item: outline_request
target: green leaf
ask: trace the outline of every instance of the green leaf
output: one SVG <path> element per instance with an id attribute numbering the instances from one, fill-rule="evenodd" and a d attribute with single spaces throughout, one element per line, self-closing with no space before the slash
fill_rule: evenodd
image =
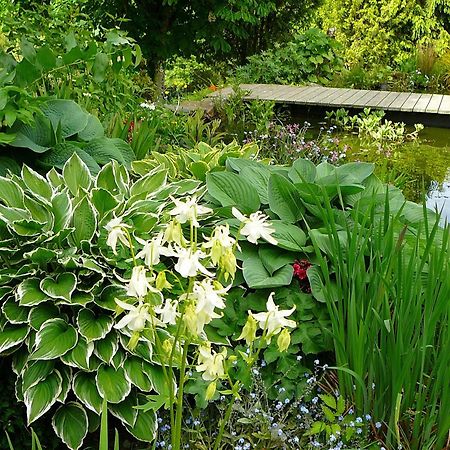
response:
<path id="1" fill-rule="evenodd" d="M 88 342 L 104 338 L 111 330 L 114 322 L 113 318 L 108 315 L 95 314 L 92 310 L 85 308 L 79 311 L 77 319 L 78 329 L 79 327 L 79 333 L 86 338 Z"/>
<path id="2" fill-rule="evenodd" d="M 132 185 L 130 189 L 130 195 L 132 196 L 142 194 L 151 194 L 166 183 L 167 175 L 167 171 L 164 167 L 163 169 L 157 168 L 156 170 L 152 170 L 145 176 L 141 178 Z"/>
<path id="3" fill-rule="evenodd" d="M 330 422 L 334 422 L 336 419 L 334 414 L 331 410 L 331 409 L 324 405 L 321 405 L 321 408 L 324 414 L 326 419 Z"/>
<path id="4" fill-rule="evenodd" d="M 156 438 L 156 434 L 158 426 L 157 421 L 157 417 L 155 412 L 150 410 L 146 411 L 139 410 L 138 413 L 135 424 L 132 428 L 127 427 L 127 429 L 133 436 L 142 441 L 147 442 L 152 442 Z"/>
<path id="5" fill-rule="evenodd" d="M 21 187 L 11 179 L 3 177 L 0 177 L 0 200 L 10 207 L 22 209 L 24 208 L 24 193 Z"/>
<path id="6" fill-rule="evenodd" d="M 137 357 L 128 356 L 123 365 L 124 370 L 127 377 L 131 383 L 137 387 L 141 391 L 148 392 L 152 390 L 153 386 L 147 375 L 143 371 L 143 364 L 141 359 Z"/>
<path id="7" fill-rule="evenodd" d="M 93 66 L 92 67 L 93 79 L 98 83 L 103 81 L 105 76 L 106 70 L 109 65 L 110 59 L 105 53 L 100 52 L 96 54 Z"/>
<path id="8" fill-rule="evenodd" d="M 108 164 L 112 159 L 130 168 L 131 163 L 135 158 L 134 152 L 128 143 L 118 138 L 113 138 L 101 137 L 90 141 L 87 145 L 83 147 L 83 151 L 92 157 L 98 164 L 103 165 Z"/>
<path id="9" fill-rule="evenodd" d="M 31 150 L 36 153 L 43 153 L 50 149 L 50 148 L 55 142 L 54 133 L 52 129 L 50 121 L 45 117 L 40 114 L 36 115 L 34 123 L 30 124 L 16 123 L 12 129 L 15 134 L 15 139 L 9 144 L 13 147 L 26 148 Z"/>
<path id="10" fill-rule="evenodd" d="M 91 197 L 92 203 L 97 211 L 99 216 L 99 220 L 103 219 L 107 215 L 111 213 L 117 206 L 119 203 L 117 199 L 108 191 L 102 188 L 94 188 L 91 192 Z"/>
<path id="11" fill-rule="evenodd" d="M 336 172 L 338 179 L 341 184 L 360 184 L 374 172 L 375 165 L 371 163 L 359 162 L 352 162 L 337 167 Z"/>
<path id="12" fill-rule="evenodd" d="M 25 340 L 29 333 L 30 329 L 28 326 L 16 326 L 6 325 L 0 332 L 0 354 L 21 343 Z"/>
<path id="13" fill-rule="evenodd" d="M 20 305 L 25 306 L 34 306 L 46 301 L 50 299 L 40 288 L 40 280 L 36 278 L 30 278 L 23 281 L 18 285 L 16 293 L 16 298 Z"/>
<path id="14" fill-rule="evenodd" d="M 4 315 L 10 323 L 15 324 L 20 324 L 28 322 L 29 308 L 23 307 L 18 304 L 12 296 L 4 303 L 1 309 Z"/>
<path id="15" fill-rule="evenodd" d="M 37 61 L 41 67 L 47 71 L 55 68 L 56 66 L 56 57 L 52 50 L 47 46 L 42 46 L 44 47 L 39 48 L 36 54 L 37 60 Z"/>
<path id="16" fill-rule="evenodd" d="M 319 396 L 324 403 L 330 408 L 336 410 L 337 406 L 336 404 L 336 400 L 333 396 L 326 394 L 321 394 L 323 395 L 319 395 Z"/>
<path id="17" fill-rule="evenodd" d="M 260 246 L 258 250 L 258 255 L 266 270 L 272 275 L 276 271 L 288 264 L 292 265 L 296 258 L 294 253 L 287 252 L 281 251 L 275 247 Z"/>
<path id="18" fill-rule="evenodd" d="M 28 318 L 29 323 L 32 328 L 37 331 L 39 330 L 43 323 L 50 319 L 60 317 L 60 312 L 57 306 L 56 307 L 52 301 L 52 303 L 48 302 L 49 303 L 42 303 L 37 306 L 33 307 L 30 311 Z"/>
<path id="19" fill-rule="evenodd" d="M 115 369 L 112 367 L 102 364 L 97 371 L 96 380 L 98 390 L 101 396 L 111 403 L 120 403 L 127 397 L 131 390 L 131 384 L 127 378 L 124 369 L 122 368 Z"/>
<path id="20" fill-rule="evenodd" d="M 24 182 L 28 189 L 41 198 L 46 200 L 50 200 L 52 193 L 52 189 L 47 180 L 39 174 L 27 166 L 25 164 L 22 168 L 22 178 Z"/>
<path id="21" fill-rule="evenodd" d="M 87 408 L 96 413 L 99 414 L 101 413 L 102 405 L 102 398 L 99 393 L 97 387 L 95 378 L 95 374 L 87 373 L 80 371 L 74 376 L 73 383 L 73 390 L 76 396 Z"/>
<path id="22" fill-rule="evenodd" d="M 39 360 L 47 360 L 54 359 L 63 355 L 76 346 L 78 338 L 76 330 L 70 325 L 66 323 L 63 319 L 56 318 L 48 320 L 44 323 L 36 335 L 35 348 L 33 352 L 30 356 L 30 359 Z"/>
<path id="23" fill-rule="evenodd" d="M 52 211 L 54 218 L 53 232 L 57 233 L 67 227 L 71 219 L 72 215 L 72 205 L 67 191 L 66 189 L 61 192 L 55 195 L 51 200 L 52 204 Z"/>
<path id="24" fill-rule="evenodd" d="M 24 400 L 27 410 L 28 425 L 29 425 L 47 412 L 56 401 L 61 392 L 62 386 L 62 378 L 59 372 L 56 370 L 51 374 L 34 386 L 24 392 Z"/>
<path id="25" fill-rule="evenodd" d="M 209 194 L 217 200 L 219 201 L 222 206 L 237 206 L 246 210 L 254 212 L 258 210 L 260 206 L 260 200 L 256 189 L 242 177 L 236 174 L 229 172 L 217 172 L 207 174 L 207 186 Z"/>
<path id="26" fill-rule="evenodd" d="M 299 158 L 295 161 L 292 166 L 289 170 L 289 177 L 293 183 L 314 183 L 316 176 L 316 166 L 311 161 Z"/>
<path id="27" fill-rule="evenodd" d="M 135 425 L 138 413 L 138 411 L 135 407 L 137 406 L 137 399 L 135 395 L 129 395 L 124 401 L 117 404 L 111 404 L 109 408 L 110 412 L 115 416 L 120 419 L 125 426 L 129 426 L 133 427 Z"/>
<path id="28" fill-rule="evenodd" d="M 66 364 L 72 367 L 79 368 L 87 371 L 90 370 L 90 360 L 93 350 L 93 343 L 88 343 L 84 338 L 79 336 L 77 343 L 73 348 L 62 356 L 61 355 L 61 360 Z"/>
<path id="29" fill-rule="evenodd" d="M 100 167 L 92 157 L 76 145 L 69 141 L 65 141 L 56 145 L 56 146 L 46 153 L 38 160 L 36 162 L 38 165 L 47 169 L 56 168 L 62 169 L 66 163 L 75 152 L 94 175 L 100 171 Z"/>
<path id="30" fill-rule="evenodd" d="M 76 288 L 77 280 L 74 274 L 69 272 L 57 274 L 56 280 L 51 277 L 47 277 L 42 280 L 39 285 L 42 291 L 50 297 L 56 299 L 61 299 L 70 302 L 72 294 Z"/>
<path id="31" fill-rule="evenodd" d="M 91 175 L 89 170 L 87 166 L 79 156 L 74 152 L 64 165 L 63 170 L 63 177 L 66 184 L 73 196 L 77 195 L 80 189 L 89 190 L 91 183 Z"/>
<path id="32" fill-rule="evenodd" d="M 271 221 L 271 227 L 275 230 L 272 235 L 277 241 L 277 246 L 284 249 L 292 251 L 302 251 L 306 242 L 307 238 L 305 233 L 298 226 L 280 221 L 275 220 Z"/>
<path id="33" fill-rule="evenodd" d="M 267 166 L 261 165 L 251 167 L 245 167 L 241 170 L 240 175 L 242 177 L 254 187 L 258 193 L 260 199 L 263 204 L 269 204 L 269 199 L 268 190 L 269 180 L 271 172 Z"/>
<path id="34" fill-rule="evenodd" d="M 75 402 L 68 402 L 68 403 L 60 407 L 53 416 L 52 423 L 55 432 L 69 449 L 74 450 L 78 450 L 81 446 L 85 437 L 86 437 L 88 430 L 88 418 L 86 412 L 82 406 Z"/>
<path id="35" fill-rule="evenodd" d="M 88 122 L 88 113 L 84 112 L 78 104 L 71 100 L 59 99 L 53 99 L 44 104 L 41 109 L 45 117 L 49 119 L 52 124 L 54 130 L 61 129 L 61 134 L 64 139 L 74 135 L 84 130 Z"/>
<path id="36" fill-rule="evenodd" d="M 97 227 L 97 222 L 96 211 L 86 195 L 77 205 L 74 209 L 72 217 L 72 225 L 74 229 L 71 236 L 75 245 L 80 248 L 82 242 L 85 241 L 90 242 L 96 233 Z"/>
<path id="37" fill-rule="evenodd" d="M 300 195 L 294 185 L 285 177 L 274 173 L 270 176 L 268 189 L 269 205 L 271 210 L 277 214 L 280 219 L 291 223 L 295 223 L 302 218 L 304 210 Z"/>
<path id="38" fill-rule="evenodd" d="M 24 392 L 28 390 L 29 388 L 34 386 L 42 380 L 46 378 L 53 370 L 55 365 L 53 361 L 31 361 L 25 368 L 22 374 L 22 391 Z"/>
<path id="39" fill-rule="evenodd" d="M 114 356 L 118 348 L 118 337 L 116 332 L 112 331 L 103 339 L 96 341 L 94 351 L 95 355 L 99 358 L 104 362 L 108 364 L 111 364 L 113 356 Z"/>
<path id="40" fill-rule="evenodd" d="M 101 138 L 104 134 L 104 130 L 102 125 L 99 119 L 92 115 L 88 115 L 88 121 L 85 128 L 78 133 L 78 138 L 82 140 L 87 142 L 97 138 Z"/>
<path id="41" fill-rule="evenodd" d="M 243 276 L 249 287 L 255 289 L 280 287 L 291 284 L 293 273 L 293 266 L 285 266 L 271 274 L 268 272 L 259 258 L 251 257 L 243 261 Z"/>

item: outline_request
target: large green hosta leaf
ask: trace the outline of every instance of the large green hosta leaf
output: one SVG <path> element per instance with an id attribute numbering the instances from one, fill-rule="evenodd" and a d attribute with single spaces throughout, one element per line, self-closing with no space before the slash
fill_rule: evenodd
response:
<path id="1" fill-rule="evenodd" d="M 155 439 L 158 426 L 156 413 L 152 410 L 146 411 L 139 410 L 135 423 L 134 427 L 127 427 L 127 430 L 134 436 L 138 439 L 145 442 L 151 442 Z"/>
<path id="2" fill-rule="evenodd" d="M 274 288 L 288 285 L 291 283 L 293 274 L 293 266 L 287 265 L 277 270 L 272 274 L 269 273 L 261 261 L 258 257 L 251 257 L 244 260 L 243 267 L 243 275 L 249 287 L 257 289 L 266 288 Z"/>
<path id="3" fill-rule="evenodd" d="M 86 195 L 77 205 L 74 209 L 73 214 L 73 222 L 72 226 L 74 229 L 72 233 L 72 240 L 74 245 L 80 247 L 82 242 L 85 241 L 90 242 L 96 233 L 97 227 L 97 220 L 96 211 Z"/>
<path id="4" fill-rule="evenodd" d="M 64 300 L 70 302 L 72 294 L 75 290 L 77 281 L 75 275 L 69 272 L 68 272 L 57 275 L 56 279 L 49 277 L 44 278 L 40 283 L 41 290 L 51 298 Z"/>
<path id="5" fill-rule="evenodd" d="M 98 414 L 101 414 L 102 404 L 103 400 L 98 391 L 95 378 L 95 374 L 91 373 L 85 373 L 80 371 L 74 376 L 73 383 L 73 390 L 78 399 L 89 409 Z"/>
<path id="6" fill-rule="evenodd" d="M 304 210 L 300 195 L 295 186 L 285 177 L 275 173 L 270 176 L 268 188 L 268 196 L 270 209 L 277 214 L 280 219 L 291 223 L 295 223 L 302 218 Z"/>
<path id="7" fill-rule="evenodd" d="M 58 318 L 54 319 L 51 319 L 45 322 L 37 333 L 36 335 L 35 348 L 29 359 L 42 360 L 49 360 L 57 358 L 65 354 L 76 346 L 78 338 L 75 328 L 70 325 L 62 319 Z"/>
<path id="8" fill-rule="evenodd" d="M 87 371 L 91 370 L 90 364 L 90 360 L 93 352 L 94 347 L 94 343 L 88 343 L 82 336 L 78 336 L 78 340 L 76 345 L 70 350 L 62 356 L 61 355 L 61 360 L 66 364 L 72 367 L 79 368 Z"/>
<path id="9" fill-rule="evenodd" d="M 127 377 L 123 368 L 116 369 L 110 366 L 102 364 L 97 371 L 96 381 L 98 390 L 102 397 L 111 403 L 120 403 L 127 397 L 131 390 L 131 384 Z"/>
<path id="10" fill-rule="evenodd" d="M 80 189 L 89 190 L 92 181 L 91 179 L 91 175 L 87 166 L 79 156 L 75 152 L 67 161 L 64 165 L 63 170 L 63 177 L 66 185 L 73 196 L 77 195 Z"/>
<path id="11" fill-rule="evenodd" d="M 80 334 L 86 338 L 88 342 L 104 338 L 111 330 L 114 322 L 113 318 L 109 315 L 97 314 L 97 315 L 91 310 L 87 308 L 83 308 L 79 313 L 77 318 L 77 322 L 79 329 Z"/>
<path id="12" fill-rule="evenodd" d="M 31 192 L 37 196 L 46 200 L 50 200 L 52 193 L 52 189 L 50 185 L 46 179 L 42 176 L 30 168 L 28 166 L 24 165 L 21 173 L 23 181 L 27 187 Z"/>
<path id="13" fill-rule="evenodd" d="M 53 427 L 56 433 L 67 446 L 70 450 L 78 450 L 81 446 L 85 437 L 86 437 L 88 430 L 88 417 L 85 410 L 79 403 L 73 402 L 69 402 L 58 409 L 53 417 L 52 422 Z"/>
<path id="14" fill-rule="evenodd" d="M 62 390 L 62 378 L 59 372 L 56 370 L 41 381 L 24 392 L 24 400 L 27 410 L 27 414 L 28 424 L 30 424 L 47 412 L 56 401 Z"/>
<path id="15" fill-rule="evenodd" d="M 18 326 L 6 325 L 0 332 L 0 354 L 10 349 L 23 342 L 29 333 L 30 329 L 27 325 L 22 326 Z"/>

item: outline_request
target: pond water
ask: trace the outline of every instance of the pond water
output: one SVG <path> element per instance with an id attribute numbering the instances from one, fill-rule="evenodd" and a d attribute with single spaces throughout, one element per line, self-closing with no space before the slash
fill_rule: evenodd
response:
<path id="1" fill-rule="evenodd" d="M 339 132 L 332 134 L 339 139 L 339 147 L 347 146 L 347 160 L 354 160 L 367 161 L 376 163 L 376 171 L 380 178 L 389 182 L 394 182 L 401 187 L 405 195 L 408 199 L 421 202 L 424 194 L 428 208 L 441 210 L 443 217 L 450 221 L 450 128 L 439 128 L 426 126 L 419 134 L 419 139 L 399 145 L 392 149 L 381 149 L 376 145 L 358 137 L 357 133 L 345 132 Z M 293 118 L 292 122 L 303 123 L 306 119 L 312 124 L 307 137 L 316 138 L 321 132 L 321 128 L 330 125 L 313 117 L 298 117 Z"/>

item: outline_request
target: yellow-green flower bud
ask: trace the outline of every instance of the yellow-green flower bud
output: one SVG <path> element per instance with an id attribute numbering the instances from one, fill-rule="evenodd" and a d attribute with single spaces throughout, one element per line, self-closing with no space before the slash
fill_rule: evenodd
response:
<path id="1" fill-rule="evenodd" d="M 286 351 L 289 347 L 291 341 L 291 337 L 289 331 L 285 328 L 284 328 L 279 335 L 277 339 L 277 343 L 279 351 L 282 352 Z"/>
<path id="2" fill-rule="evenodd" d="M 156 282 L 155 282 L 157 290 L 161 291 L 164 289 L 171 289 L 172 287 L 172 285 L 168 282 L 166 278 L 165 271 L 161 271 L 156 278 Z"/>
<path id="3" fill-rule="evenodd" d="M 234 280 L 237 266 L 237 263 L 235 255 L 232 250 L 233 249 L 229 249 L 222 255 L 219 261 L 219 267 L 223 270 L 226 281 L 230 275 Z"/>
<path id="4" fill-rule="evenodd" d="M 140 333 L 138 331 L 134 331 L 129 341 L 127 346 L 131 351 L 135 349 L 138 343 L 140 337 Z"/>
<path id="5" fill-rule="evenodd" d="M 210 400 L 214 397 L 216 390 L 216 381 L 214 381 L 210 383 L 207 388 L 205 398 L 208 402 Z"/>
<path id="6" fill-rule="evenodd" d="M 195 306 L 191 304 L 186 307 L 183 318 L 184 321 L 187 329 L 192 335 L 197 336 L 197 315 L 195 310 Z"/>
<path id="7" fill-rule="evenodd" d="M 178 221 L 172 220 L 167 226 L 164 233 L 164 240 L 169 243 L 173 242 L 182 247 L 185 247 L 186 243 L 182 230 L 181 225 Z"/>
<path id="8" fill-rule="evenodd" d="M 245 339 L 245 340 L 248 346 L 249 345 L 256 339 L 257 323 L 251 313 L 250 312 L 247 321 L 242 330 L 241 334 L 238 338 L 238 340 Z"/>

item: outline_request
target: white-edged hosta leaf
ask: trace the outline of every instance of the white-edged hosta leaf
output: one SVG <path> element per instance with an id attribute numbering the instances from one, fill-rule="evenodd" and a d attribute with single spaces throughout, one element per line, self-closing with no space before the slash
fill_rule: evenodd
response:
<path id="1" fill-rule="evenodd" d="M 78 399 L 89 409 L 98 414 L 101 414 L 102 404 L 103 400 L 98 391 L 95 378 L 95 374 L 91 373 L 87 373 L 80 371 L 75 374 L 73 380 L 72 387 L 75 394 Z"/>
<path id="2" fill-rule="evenodd" d="M 90 370 L 90 366 L 89 362 L 93 352 L 94 347 L 93 343 L 88 343 L 82 336 L 78 336 L 78 340 L 76 345 L 74 347 L 61 357 L 62 361 L 69 366 L 79 368 L 88 371 Z"/>
<path id="3" fill-rule="evenodd" d="M 59 372 L 55 370 L 43 380 L 42 380 L 37 384 L 24 392 L 24 402 L 26 406 L 28 425 L 30 424 L 47 412 L 56 401 L 62 390 L 62 378 Z"/>
<path id="4" fill-rule="evenodd" d="M 138 439 L 145 442 L 151 442 L 155 439 L 158 426 L 156 413 L 151 410 L 148 411 L 138 410 L 138 413 L 134 427 L 126 427 L 129 432 Z"/>
<path id="5" fill-rule="evenodd" d="M 41 290 L 50 297 L 56 299 L 61 299 L 70 302 L 71 296 L 74 291 L 76 287 L 77 282 L 76 277 L 73 273 L 68 272 L 57 275 L 56 280 L 51 277 L 47 277 L 42 280 L 39 285 Z"/>
<path id="6" fill-rule="evenodd" d="M 53 361 L 32 361 L 26 365 L 21 376 L 22 380 L 22 388 L 23 392 L 34 386 L 42 380 L 46 378 L 53 370 L 55 365 Z"/>
<path id="7" fill-rule="evenodd" d="M 20 324 L 28 322 L 29 308 L 21 306 L 17 303 L 13 297 L 10 297 L 3 305 L 1 309 L 3 313 L 10 323 L 15 324 Z"/>
<path id="8" fill-rule="evenodd" d="M 42 360 L 47 360 L 57 358 L 62 356 L 76 346 L 78 338 L 78 335 L 76 329 L 60 318 L 48 319 L 40 328 L 36 335 L 35 348 L 30 357 L 31 359 Z"/>
<path id="9" fill-rule="evenodd" d="M 34 307 L 29 311 L 28 322 L 33 329 L 37 331 L 39 330 L 43 323 L 50 319 L 60 317 L 60 312 L 58 307 L 52 302 L 48 302 L 46 303 L 42 303 Z"/>
<path id="10" fill-rule="evenodd" d="M 74 450 L 79 450 L 88 431 L 88 418 L 85 410 L 78 402 L 69 402 L 58 409 L 53 416 L 52 423 L 55 432 L 69 449 Z"/>
<path id="11" fill-rule="evenodd" d="M 40 280 L 36 278 L 28 278 L 20 283 L 17 288 L 16 293 L 16 298 L 20 305 L 25 306 L 34 306 L 46 301 L 50 299 L 40 288 Z"/>
<path id="12" fill-rule="evenodd" d="M 154 364 L 151 364 L 144 361 L 143 364 L 143 370 L 150 380 L 152 384 L 155 391 L 165 397 L 169 397 L 169 387 L 165 378 L 163 370 L 161 367 Z M 175 378 L 174 381 L 174 393 L 177 389 Z"/>
<path id="13" fill-rule="evenodd" d="M 11 365 L 13 372 L 17 375 L 21 374 L 26 365 L 28 361 L 28 353 L 25 351 L 21 351 L 19 352 L 15 352 L 12 356 L 12 365 Z"/>
<path id="14" fill-rule="evenodd" d="M 42 247 L 38 247 L 29 252 L 24 253 L 24 258 L 30 259 L 34 263 L 41 265 L 45 265 L 52 261 L 56 258 L 58 254 L 56 251 L 46 248 Z"/>
<path id="15" fill-rule="evenodd" d="M 137 387 L 142 391 L 147 392 L 151 391 L 153 389 L 153 385 L 147 375 L 143 371 L 143 364 L 141 359 L 137 357 L 128 356 L 126 360 L 124 361 L 123 366 L 126 375 L 130 382 Z"/>
<path id="16" fill-rule="evenodd" d="M 120 419 L 125 426 L 134 427 L 137 417 L 139 411 L 135 408 L 138 404 L 137 399 L 135 395 L 130 394 L 124 401 L 117 404 L 110 404 L 108 408 L 111 413 L 119 419 Z"/>
<path id="17" fill-rule="evenodd" d="M 72 383 L 72 369 L 67 366 L 63 366 L 58 368 L 58 372 L 59 371 L 62 378 L 62 387 L 61 392 L 58 397 L 57 401 L 64 404 L 70 391 Z"/>
<path id="18" fill-rule="evenodd" d="M 105 287 L 101 293 L 101 294 L 96 296 L 94 300 L 97 305 L 103 308 L 111 311 L 115 311 L 117 306 L 116 299 L 122 300 L 127 299 L 126 290 L 123 286 L 119 285 L 110 285 Z"/>
<path id="19" fill-rule="evenodd" d="M 114 323 L 113 318 L 109 315 L 99 314 L 95 314 L 91 309 L 85 308 L 80 310 L 77 319 L 78 329 L 79 327 L 79 333 L 87 339 L 87 341 L 92 341 L 104 338 L 111 330 Z"/>
<path id="20" fill-rule="evenodd" d="M 63 170 L 63 177 L 66 185 L 69 189 L 73 196 L 77 196 L 79 189 L 89 190 L 91 183 L 91 174 L 87 166 L 77 154 L 73 152 L 73 154 L 67 161 L 64 165 Z"/>
<path id="21" fill-rule="evenodd" d="M 9 224 L 9 228 L 11 228 L 17 235 L 25 237 L 40 236 L 42 233 L 43 226 L 44 224 L 40 222 L 33 220 L 19 220 L 21 221 L 16 221 Z"/>
<path id="22" fill-rule="evenodd" d="M 0 177 L 0 197 L 6 204 L 8 206 L 13 208 L 24 209 L 23 199 L 24 197 L 24 192 L 20 186 L 14 181 L 9 178 Z"/>
<path id="23" fill-rule="evenodd" d="M 112 331 L 102 339 L 95 341 L 94 354 L 104 362 L 111 365 L 112 357 L 116 354 L 118 347 L 118 337 L 116 331 Z"/>
<path id="24" fill-rule="evenodd" d="M 0 354 L 12 348 L 21 343 L 25 340 L 29 333 L 30 329 L 28 325 L 19 326 L 7 325 L 0 331 Z"/>
<path id="25" fill-rule="evenodd" d="M 111 403 L 120 403 L 127 397 L 131 390 L 131 384 L 126 376 L 123 368 L 116 369 L 113 367 L 102 364 L 98 369 L 96 377 L 97 388 L 101 396 Z"/>
<path id="26" fill-rule="evenodd" d="M 124 351 L 119 347 L 112 359 L 111 364 L 114 368 L 118 369 L 118 368 L 122 367 L 123 363 L 126 358 L 126 355 Z"/>
<path id="27" fill-rule="evenodd" d="M 66 189 L 54 195 L 51 201 L 52 205 L 52 211 L 54 218 L 53 232 L 57 233 L 63 230 L 67 227 L 71 220 L 72 216 L 72 205 L 67 189 Z"/>
<path id="28" fill-rule="evenodd" d="M 25 165 L 22 168 L 22 178 L 27 188 L 39 197 L 50 200 L 52 195 L 52 188 L 48 181 L 42 176 L 29 167 Z"/>
<path id="29" fill-rule="evenodd" d="M 72 225 L 74 229 L 72 233 L 72 239 L 74 244 L 78 247 L 80 247 L 82 241 L 90 242 L 94 236 L 97 229 L 97 222 L 96 211 L 86 195 L 76 206 L 73 211 L 72 221 Z"/>
<path id="30" fill-rule="evenodd" d="M 81 292 L 77 291 L 72 294 L 72 296 L 70 302 L 61 302 L 61 303 L 73 305 L 79 305 L 84 306 L 94 301 L 94 295 L 90 292 Z M 78 285 L 77 288 L 78 288 L 82 287 Z"/>

